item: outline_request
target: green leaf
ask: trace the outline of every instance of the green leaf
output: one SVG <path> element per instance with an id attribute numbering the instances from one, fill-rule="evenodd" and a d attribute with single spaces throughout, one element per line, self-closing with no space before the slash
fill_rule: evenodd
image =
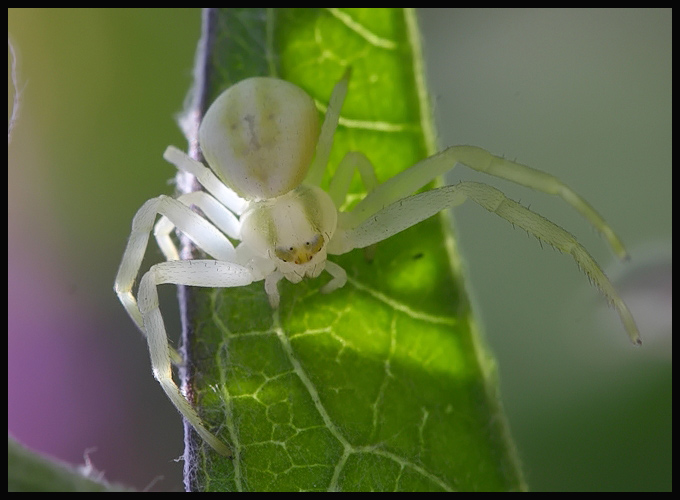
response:
<path id="1" fill-rule="evenodd" d="M 297 284 L 281 281 L 281 307 L 271 310 L 261 282 L 238 289 L 191 289 L 188 307 L 192 332 L 188 345 L 195 403 L 205 420 L 235 451 L 234 461 L 218 455 L 192 433 L 187 483 L 192 490 L 223 491 L 371 490 L 388 491 L 517 490 L 525 487 L 498 398 L 494 363 L 481 344 L 464 288 L 449 218 L 445 215 L 430 219 L 370 249 L 329 258 L 348 271 L 348 285 L 328 295 L 318 293 L 328 274 Z M 434 152 L 432 125 L 415 12 L 401 9 L 229 9 L 207 14 L 209 63 L 203 70 L 209 103 L 224 89 L 247 76 L 266 75 L 281 77 L 304 88 L 324 110 L 333 87 L 348 67 L 352 67 L 352 77 L 324 186 L 346 151 L 363 151 L 374 164 L 381 182 Z M 349 198 L 355 202 L 363 192 L 357 175 Z"/>
<path id="2" fill-rule="evenodd" d="M 93 492 L 116 491 L 132 491 L 131 489 L 115 484 L 111 484 L 106 481 L 102 472 L 96 471 L 86 458 L 86 464 L 82 466 L 74 466 L 39 454 L 26 448 L 15 440 L 12 436 L 8 435 L 8 492 Z"/>

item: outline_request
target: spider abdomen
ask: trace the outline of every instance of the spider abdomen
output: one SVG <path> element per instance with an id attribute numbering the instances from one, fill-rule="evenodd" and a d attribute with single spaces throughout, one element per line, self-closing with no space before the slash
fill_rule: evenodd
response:
<path id="1" fill-rule="evenodd" d="M 242 197 L 251 200 L 271 199 L 283 195 L 301 184 L 311 164 L 319 134 L 319 117 L 314 101 L 300 88 L 288 82 L 272 78 L 257 77 L 243 80 L 223 92 L 210 107 L 203 119 L 199 132 L 199 139 L 203 155 L 212 169 L 222 181 Z"/>

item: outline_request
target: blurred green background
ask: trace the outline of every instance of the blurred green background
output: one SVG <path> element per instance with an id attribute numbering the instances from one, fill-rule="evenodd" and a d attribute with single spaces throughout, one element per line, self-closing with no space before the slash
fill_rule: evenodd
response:
<path id="1" fill-rule="evenodd" d="M 474 144 L 554 174 L 590 201 L 622 237 L 633 257 L 629 263 L 617 263 L 602 239 L 563 202 L 457 167 L 450 178 L 488 181 L 576 234 L 619 287 L 639 322 L 645 345 L 633 349 L 616 317 L 567 257 L 546 248 L 474 205 L 458 207 L 455 217 L 470 287 L 488 344 L 498 358 L 502 397 L 530 487 L 536 490 L 671 490 L 672 262 L 671 258 L 672 10 L 528 10 L 426 9 L 419 12 L 441 145 Z M 21 107 L 8 150 L 8 430 L 30 447 L 78 464 L 88 449 L 93 464 L 111 480 L 154 490 L 181 490 L 182 425 L 179 417 L 151 376 L 146 345 L 113 294 L 113 281 L 135 212 L 147 198 L 172 191 L 173 168 L 160 157 L 167 144 L 186 146 L 175 121 L 189 86 L 201 14 L 199 10 L 52 10 L 8 9 L 8 31 L 18 56 Z M 164 317 L 177 320 L 173 289 L 166 286 Z M 8 63 L 8 119 L 14 94 Z M 157 260 L 161 255 L 154 246 L 148 253 Z"/>

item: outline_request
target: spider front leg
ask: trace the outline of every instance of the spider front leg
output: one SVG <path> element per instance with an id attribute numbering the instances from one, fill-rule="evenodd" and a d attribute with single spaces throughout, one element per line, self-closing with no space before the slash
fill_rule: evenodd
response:
<path id="1" fill-rule="evenodd" d="M 621 241 L 612 229 L 590 204 L 579 195 L 557 178 L 547 173 L 494 155 L 478 147 L 470 146 L 458 146 L 451 148 L 451 154 L 461 163 L 475 170 L 512 181 L 520 185 L 550 194 L 559 196 L 579 212 L 600 232 L 604 235 L 617 256 L 623 260 L 628 259 L 628 255 Z"/>
<path id="2" fill-rule="evenodd" d="M 454 167 L 456 163 L 461 163 L 474 170 L 505 179 L 530 188 L 550 194 L 558 195 L 581 214 L 600 232 L 604 235 L 617 256 L 622 259 L 627 259 L 627 254 L 623 245 L 612 229 L 596 211 L 580 196 L 556 177 L 536 169 L 496 156 L 481 148 L 473 146 L 453 146 L 418 163 L 378 186 L 373 196 L 368 196 L 346 215 L 347 223 L 354 226 L 384 207 L 411 194 Z"/>
<path id="3" fill-rule="evenodd" d="M 339 218 L 337 231 L 328 247 L 328 254 L 341 254 L 356 248 L 362 248 L 381 241 L 430 217 L 442 210 L 461 204 L 467 199 L 471 199 L 486 209 L 498 215 L 559 250 L 572 256 L 577 264 L 617 311 L 632 342 L 637 345 L 641 343 L 638 329 L 633 318 L 626 305 L 600 267 L 573 235 L 550 221 L 506 197 L 502 192 L 488 185 L 474 182 L 462 182 L 456 185 L 443 187 L 408 197 L 395 202 L 383 208 L 357 224 L 351 224 L 351 216 L 345 219 Z M 365 198 L 369 204 L 381 204 L 385 199 L 377 199 L 379 188 Z"/>
<path id="4" fill-rule="evenodd" d="M 159 214 L 168 218 L 172 224 L 187 235 L 198 246 L 216 259 L 231 261 L 234 257 L 234 248 L 228 238 L 212 225 L 181 202 L 163 195 L 147 201 L 138 211 L 133 219 L 131 233 L 115 280 L 114 289 L 127 312 L 143 333 L 142 319 L 132 289 L 135 280 L 139 272 L 148 242 L 149 235 L 153 227 L 156 218 Z"/>
<path id="5" fill-rule="evenodd" d="M 153 373 L 167 395 L 180 413 L 188 420 L 205 441 L 217 451 L 225 456 L 232 457 L 232 453 L 229 447 L 207 430 L 202 420 L 180 391 L 173 379 L 170 355 L 172 351 L 169 345 L 166 331 L 158 302 L 157 286 L 166 283 L 206 287 L 236 287 L 248 285 L 254 281 L 251 270 L 237 264 L 215 260 L 191 260 L 189 261 L 173 261 L 156 264 L 145 274 L 140 283 L 138 294 L 138 305 L 149 347 Z"/>
<path id="6" fill-rule="evenodd" d="M 147 201 L 138 211 L 133 220 L 132 231 L 115 280 L 114 289 L 126 310 L 141 332 L 146 336 L 143 320 L 136 300 L 132 292 L 132 288 L 139 271 L 147 247 L 149 236 L 156 218 L 160 213 L 163 217 L 158 224 L 162 227 L 156 237 L 159 244 L 167 259 L 178 259 L 177 251 L 168 234 L 163 234 L 162 228 L 170 229 L 176 227 L 182 231 L 200 247 L 215 258 L 230 261 L 234 259 L 235 251 L 230 241 L 217 229 L 181 202 L 167 196 L 161 196 Z M 182 358 L 172 347 L 169 352 L 175 364 L 182 364 Z M 208 205 L 196 199 L 201 205 Z"/>

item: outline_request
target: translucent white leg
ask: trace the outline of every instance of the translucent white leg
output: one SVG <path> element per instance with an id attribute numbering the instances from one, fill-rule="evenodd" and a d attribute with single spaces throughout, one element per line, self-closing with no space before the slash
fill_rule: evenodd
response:
<path id="1" fill-rule="evenodd" d="M 284 276 L 281 272 L 277 270 L 271 273 L 265 277 L 265 283 L 264 285 L 266 293 L 267 293 L 270 305 L 274 309 L 278 309 L 280 302 L 280 294 L 278 290 L 278 284 Z"/>
<path id="2" fill-rule="evenodd" d="M 623 245 L 614 232 L 603 219 L 585 200 L 554 176 L 518 163 L 494 155 L 480 148 L 472 146 L 454 146 L 423 160 L 380 185 L 354 208 L 351 213 L 344 217 L 348 225 L 354 226 L 384 207 L 411 194 L 431 181 L 449 170 L 457 163 L 461 163 L 475 170 L 512 181 L 516 183 L 545 193 L 558 195 L 579 212 L 599 231 L 604 235 L 618 257 L 626 258 L 627 254 Z"/>
<path id="3" fill-rule="evenodd" d="M 364 154 L 359 152 L 349 152 L 343 158 L 339 164 L 331 180 L 329 187 L 328 192 L 335 205 L 339 209 L 344 204 L 355 169 L 358 170 L 367 193 L 373 191 L 378 184 L 374 166 Z"/>
<path id="4" fill-rule="evenodd" d="M 166 216 L 178 229 L 184 233 L 200 248 L 216 259 L 228 261 L 234 260 L 234 247 L 224 234 L 181 202 L 167 196 L 160 196 L 147 201 L 139 210 L 133 219 L 131 233 L 115 281 L 114 288 L 121 302 L 133 320 L 143 332 L 141 317 L 136 301 L 132 293 L 132 288 L 140 268 L 146 249 L 150 232 L 158 214 Z"/>
<path id="5" fill-rule="evenodd" d="M 328 161 L 333 143 L 333 139 L 338 123 L 341 109 L 347 92 L 351 72 L 349 68 L 344 74 L 340 81 L 336 84 L 331 95 L 320 134 L 316 149 L 316 154 L 305 180 L 310 185 L 320 186 Z"/>
<path id="6" fill-rule="evenodd" d="M 177 148 L 173 146 L 169 146 L 164 153 L 163 157 L 169 162 L 176 166 L 180 170 L 187 172 L 195 176 L 199 183 L 225 206 L 238 216 L 242 213 L 247 201 L 241 198 L 218 179 L 212 171 Z"/>
<path id="7" fill-rule="evenodd" d="M 617 311 L 632 342 L 639 345 L 641 343 L 637 327 L 627 307 L 600 267 L 573 235 L 550 221 L 509 199 L 500 191 L 488 185 L 474 182 L 462 182 L 453 186 L 448 186 L 418 194 L 398 201 L 380 210 L 356 226 L 339 226 L 328 247 L 328 254 L 342 254 L 354 248 L 362 248 L 383 240 L 430 217 L 444 209 L 461 204 L 469 198 L 488 210 L 498 215 L 559 250 L 572 256 L 581 270 L 588 276 L 590 280 L 604 295 L 608 301 Z"/>
<path id="8" fill-rule="evenodd" d="M 139 307 L 148 344 L 154 376 L 158 381 L 169 398 L 178 410 L 191 424 L 203 438 L 207 442 L 219 453 L 232 457 L 230 448 L 207 430 L 201 419 L 182 394 L 172 378 L 171 353 L 164 324 L 159 307 L 157 289 L 157 285 L 168 283 L 208 287 L 230 287 L 245 286 L 253 281 L 249 270 L 237 264 L 212 260 L 193 260 L 191 261 L 172 261 L 154 265 L 142 278 L 138 291 Z"/>
<path id="9" fill-rule="evenodd" d="M 216 227 L 222 232 L 234 239 L 240 238 L 240 224 L 235 215 L 213 197 L 202 191 L 196 191 L 179 196 L 177 200 L 188 206 L 194 205 L 199 208 Z M 154 230 L 154 234 L 158 244 L 167 260 L 179 260 L 179 255 L 176 247 L 169 235 L 176 227 L 168 217 L 162 216 L 156 224 Z"/>
<path id="10" fill-rule="evenodd" d="M 342 267 L 335 263 L 327 260 L 325 266 L 325 270 L 334 278 L 322 287 L 320 291 L 323 293 L 330 293 L 333 291 L 343 287 L 347 281 L 347 276 L 346 272 Z"/>

